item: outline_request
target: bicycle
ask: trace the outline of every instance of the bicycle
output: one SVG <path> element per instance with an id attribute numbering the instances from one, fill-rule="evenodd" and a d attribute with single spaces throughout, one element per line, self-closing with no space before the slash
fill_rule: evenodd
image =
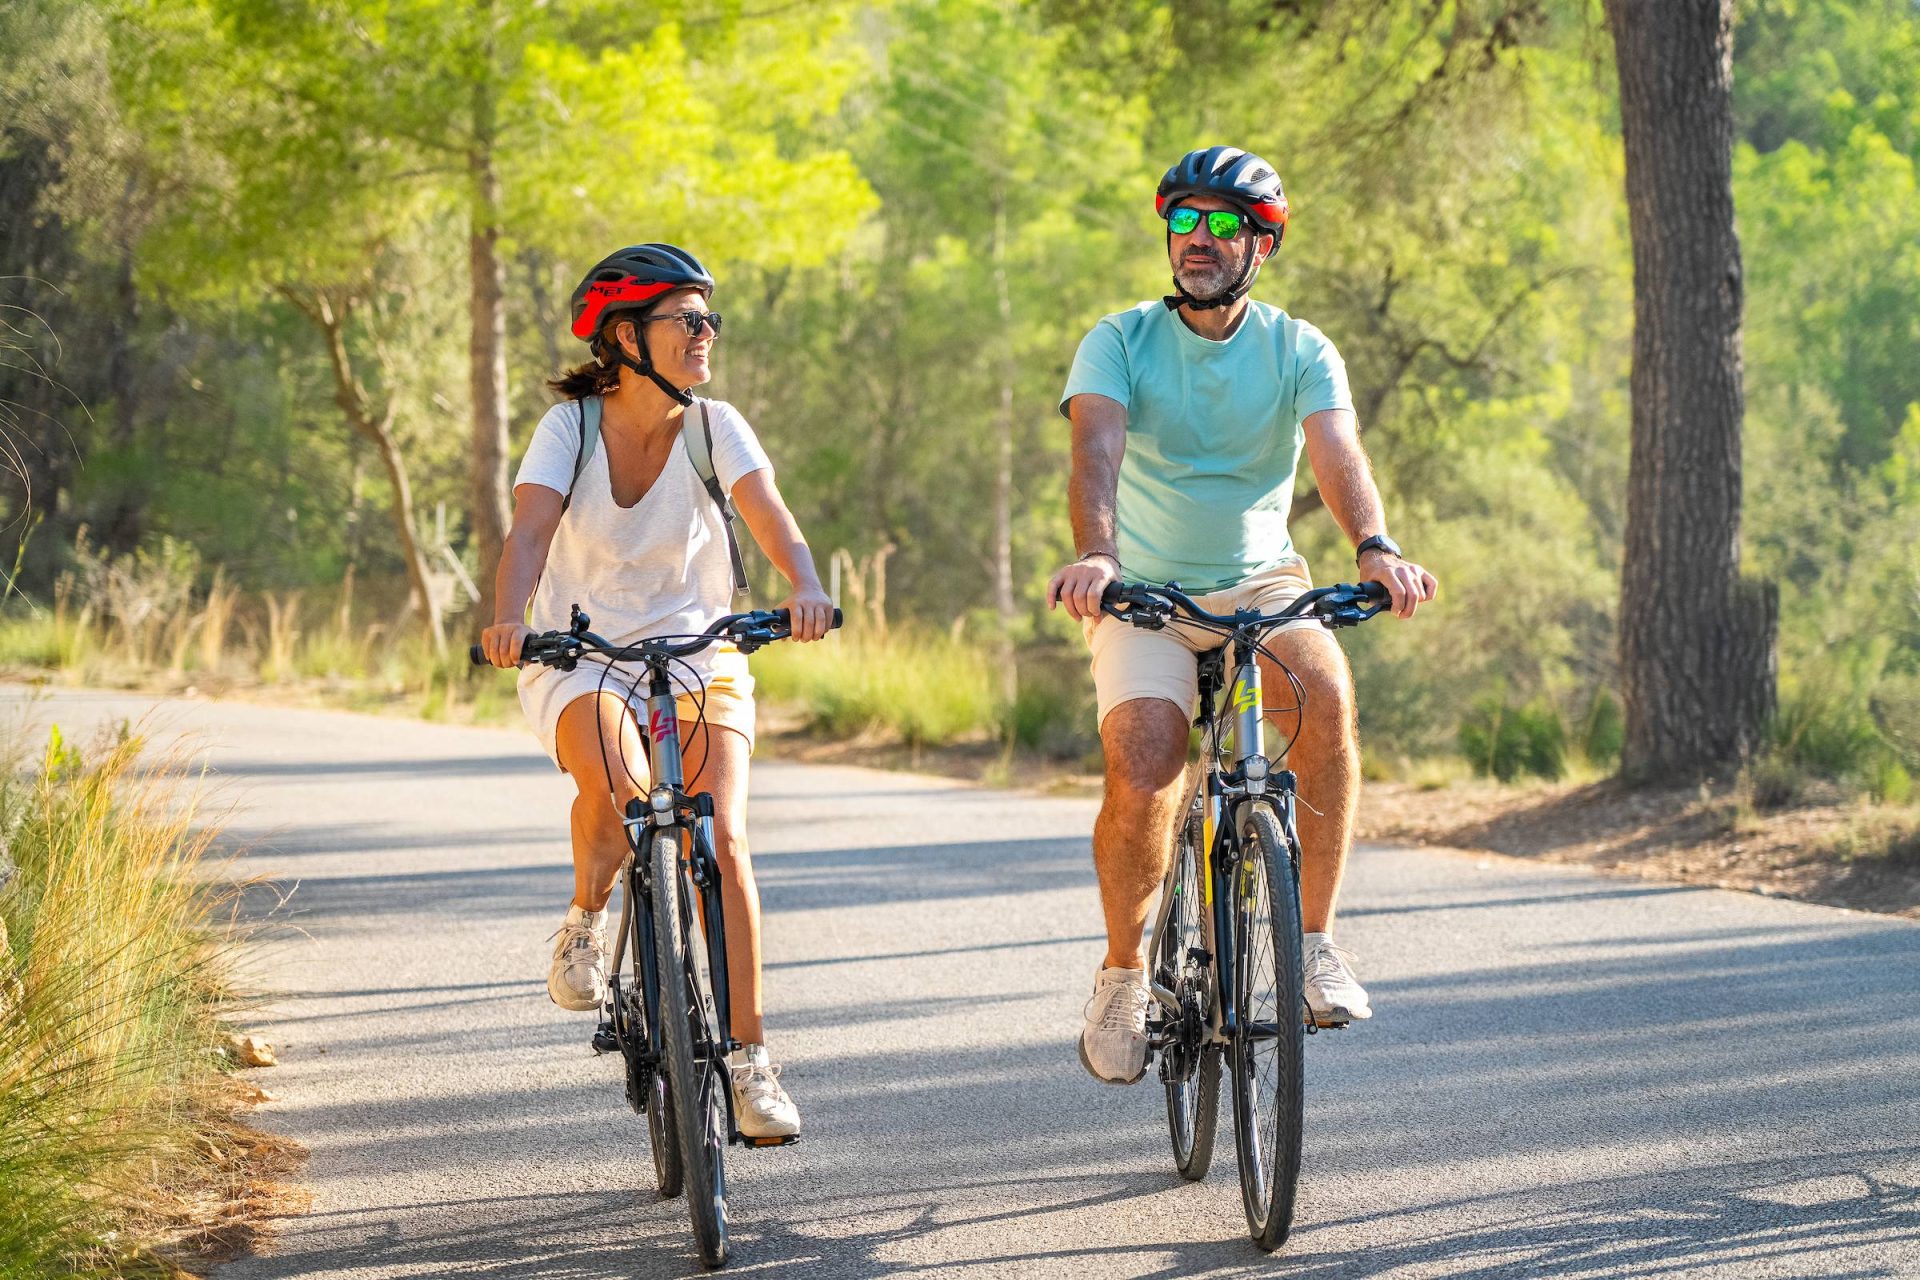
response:
<path id="1" fill-rule="evenodd" d="M 1294 693 L 1295 734 L 1305 705 L 1305 686 L 1261 644 L 1261 633 L 1278 624 L 1312 616 L 1331 629 L 1360 624 L 1387 607 L 1388 591 L 1378 583 L 1312 589 L 1274 615 L 1246 609 L 1222 616 L 1205 611 L 1175 585 L 1110 585 L 1102 599 L 1102 612 L 1136 626 L 1159 630 L 1175 619 L 1225 636 L 1224 645 L 1198 655 L 1201 762 L 1191 784 L 1149 940 L 1149 1054 L 1158 1053 L 1176 1169 L 1188 1180 L 1203 1179 L 1212 1162 L 1223 1056 L 1232 1068 L 1234 1127 L 1243 1204 L 1253 1242 L 1267 1252 L 1281 1246 L 1291 1229 L 1302 1139 L 1304 1036 L 1345 1022 L 1316 1023 L 1304 997 L 1295 773 L 1274 768 L 1262 741 L 1266 714 L 1257 655 L 1266 654 L 1286 676 Z M 1231 718 L 1218 716 L 1215 701 L 1224 691 Z M 1287 1000 L 1299 1001 L 1300 1015 L 1285 1016 Z"/>
<path id="2" fill-rule="evenodd" d="M 630 851 L 622 870 L 622 905 L 603 1018 L 592 1039 L 596 1052 L 622 1054 L 628 1103 L 647 1118 L 656 1182 L 664 1199 L 687 1193 L 690 1218 L 702 1262 L 710 1268 L 725 1264 L 728 1249 L 724 1148 L 735 1143 L 751 1147 L 786 1145 L 799 1136 L 753 1139 L 740 1133 L 734 1113 L 726 1056 L 741 1046 L 732 1038 L 719 866 L 713 850 L 711 793 L 686 791 L 671 665 L 716 642 L 730 641 L 746 654 L 791 635 L 787 610 L 727 615 L 698 635 L 659 637 L 619 647 L 589 631 L 590 619 L 574 605 L 568 631 L 534 634 L 523 643 L 521 660 L 572 671 L 583 658 L 645 665 L 646 737 L 651 772 L 649 793 L 628 803 L 623 820 Z M 688 922 L 696 923 L 706 946 L 696 946 Z M 487 662 L 478 645 L 469 656 L 477 666 Z M 630 962 L 630 979 L 622 980 L 622 961 Z M 837 608 L 831 626 L 843 624 Z"/>

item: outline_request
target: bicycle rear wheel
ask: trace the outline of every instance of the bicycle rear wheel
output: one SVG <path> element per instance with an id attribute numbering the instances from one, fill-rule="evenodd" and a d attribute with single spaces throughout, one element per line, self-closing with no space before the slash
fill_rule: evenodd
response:
<path id="1" fill-rule="evenodd" d="M 723 1071 L 724 1055 L 709 1026 L 703 983 L 685 923 L 691 915 L 687 880 L 680 864 L 681 831 L 668 829 L 656 832 L 652 846 L 654 940 L 660 977 L 660 1002 L 668 1092 L 678 1133 L 689 1212 L 700 1257 L 707 1267 L 719 1267 L 727 1258 L 727 1212 L 723 1153 L 728 1138 L 727 1101 L 721 1090 L 727 1087 Z"/>
<path id="2" fill-rule="evenodd" d="M 1248 805 L 1241 832 L 1241 857 L 1234 874 L 1235 1028 L 1232 1051 L 1235 1132 L 1243 1203 L 1253 1241 L 1265 1251 L 1278 1249 L 1290 1232 L 1301 1160 L 1304 1031 L 1300 908 L 1292 848 L 1276 815 L 1263 804 Z"/>
<path id="3" fill-rule="evenodd" d="M 1177 1170 L 1186 1180 L 1201 1180 L 1210 1168 L 1217 1129 L 1220 1065 L 1219 1046 L 1205 1042 L 1208 1009 L 1203 984 L 1187 980 L 1191 951 L 1205 948 L 1205 921 L 1209 906 L 1205 900 L 1203 839 L 1198 821 L 1188 821 L 1179 833 L 1168 891 L 1173 899 L 1153 962 L 1154 980 L 1181 997 L 1181 1013 L 1168 1013 L 1174 1035 L 1161 1055 L 1161 1075 L 1165 1090 L 1170 1138 Z"/>

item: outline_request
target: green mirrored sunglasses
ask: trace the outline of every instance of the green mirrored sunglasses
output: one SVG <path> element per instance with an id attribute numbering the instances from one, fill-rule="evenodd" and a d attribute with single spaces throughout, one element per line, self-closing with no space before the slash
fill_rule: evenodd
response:
<path id="1" fill-rule="evenodd" d="M 1230 240 L 1236 237 L 1248 220 L 1244 214 L 1228 210 L 1204 211 L 1209 234 L 1217 240 Z M 1171 232 L 1178 235 L 1187 235 L 1193 233 L 1201 222 L 1203 211 L 1183 206 L 1174 209 L 1168 216 L 1168 225 Z"/>

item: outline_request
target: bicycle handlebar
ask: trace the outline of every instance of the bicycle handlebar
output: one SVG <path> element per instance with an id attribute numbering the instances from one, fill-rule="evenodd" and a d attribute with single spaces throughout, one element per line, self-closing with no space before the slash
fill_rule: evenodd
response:
<path id="1" fill-rule="evenodd" d="M 1275 625 L 1311 615 L 1331 629 L 1352 626 L 1370 619 L 1388 607 L 1391 596 L 1384 584 L 1369 582 L 1357 584 L 1341 584 L 1310 590 L 1273 615 L 1243 609 L 1230 615 L 1214 614 L 1202 608 L 1176 584 L 1109 584 L 1101 598 L 1102 613 L 1151 629 L 1163 629 L 1176 611 L 1195 621 L 1229 629 Z"/>
<path id="2" fill-rule="evenodd" d="M 720 618 L 699 635 L 675 644 L 663 639 L 643 640 L 631 646 L 616 646 L 586 629 L 591 621 L 574 606 L 572 627 L 567 631 L 540 633 L 527 637 L 522 646 L 520 662 L 569 667 L 589 652 L 615 662 L 686 657 L 722 639 L 731 640 L 747 653 L 791 635 L 790 610 L 781 609 L 733 614 Z M 491 665 L 480 645 L 469 645 L 469 661 L 476 666 Z M 843 624 L 843 612 L 834 608 L 829 629 L 839 629 Z"/>

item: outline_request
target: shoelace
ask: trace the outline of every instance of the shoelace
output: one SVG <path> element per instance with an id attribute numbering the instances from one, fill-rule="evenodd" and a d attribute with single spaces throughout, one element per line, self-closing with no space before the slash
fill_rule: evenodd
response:
<path id="1" fill-rule="evenodd" d="M 1099 988 L 1087 1006 L 1089 1014 L 1095 1002 L 1106 1001 L 1100 1011 L 1100 1027 L 1104 1032 L 1144 1032 L 1147 993 L 1141 987 L 1127 983 L 1109 983 Z"/>
<path id="2" fill-rule="evenodd" d="M 596 931 L 585 923 L 572 922 L 564 924 L 554 935 L 560 938 L 559 950 L 566 965 L 571 966 L 582 964 L 591 965 L 595 962 L 602 947 Z"/>
<path id="3" fill-rule="evenodd" d="M 757 1109 L 781 1105 L 785 1100 L 784 1090 L 777 1082 L 782 1069 L 779 1065 L 764 1066 L 750 1064 L 729 1069 L 735 1091 L 750 1105 Z"/>
<path id="4" fill-rule="evenodd" d="M 1311 949 L 1304 958 L 1306 982 L 1323 984 L 1330 979 L 1350 983 L 1356 981 L 1347 962 L 1355 958 L 1353 953 L 1329 943 L 1322 943 Z"/>

